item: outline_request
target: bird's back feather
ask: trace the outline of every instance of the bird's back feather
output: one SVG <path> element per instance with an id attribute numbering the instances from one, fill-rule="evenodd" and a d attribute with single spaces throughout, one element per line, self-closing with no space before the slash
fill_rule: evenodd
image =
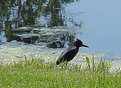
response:
<path id="1" fill-rule="evenodd" d="M 72 60 L 77 53 L 78 52 L 78 48 L 75 46 L 71 46 L 69 47 L 62 52 L 58 59 L 56 63 L 58 63 L 58 64 L 64 61 L 68 61 Z"/>

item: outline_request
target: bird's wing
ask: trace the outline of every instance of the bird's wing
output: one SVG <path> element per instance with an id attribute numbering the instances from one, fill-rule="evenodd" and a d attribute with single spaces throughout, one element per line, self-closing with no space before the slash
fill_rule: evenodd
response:
<path id="1" fill-rule="evenodd" d="M 61 61 L 65 59 L 65 58 L 68 59 L 68 57 L 72 57 L 70 56 L 74 57 L 76 55 L 77 51 L 77 50 L 75 46 L 71 46 L 69 47 L 62 52 L 59 58 L 60 60 Z"/>

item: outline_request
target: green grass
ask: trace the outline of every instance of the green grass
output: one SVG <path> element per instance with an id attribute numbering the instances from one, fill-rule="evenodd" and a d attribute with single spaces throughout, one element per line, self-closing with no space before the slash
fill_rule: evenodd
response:
<path id="1" fill-rule="evenodd" d="M 108 71 L 110 70 L 111 65 L 109 62 L 105 62 L 107 61 L 101 59 L 99 62 L 95 62 L 94 59 L 91 61 L 90 62 L 88 57 L 86 57 L 86 64 L 88 64 L 84 67 L 76 65 L 68 66 L 67 67 L 64 65 L 56 66 L 55 63 L 52 62 L 46 63 L 43 61 L 42 60 L 28 59 L 27 60 L 26 56 L 24 61 L 20 60 L 19 62 L 15 63 L 15 62 L 8 65 L 7 64 L 5 65 L 1 64 L 0 67 L 0 88 L 121 88 L 121 71 L 115 71 L 115 74 Z"/>

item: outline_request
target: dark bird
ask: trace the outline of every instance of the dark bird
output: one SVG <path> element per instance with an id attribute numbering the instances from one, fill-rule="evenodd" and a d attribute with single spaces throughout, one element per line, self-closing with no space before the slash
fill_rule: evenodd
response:
<path id="1" fill-rule="evenodd" d="M 70 46 L 62 52 L 58 59 L 57 58 L 56 64 L 58 65 L 62 62 L 66 61 L 67 62 L 71 60 L 75 57 L 79 50 L 79 47 L 89 47 L 86 45 L 84 45 L 82 41 L 78 39 L 77 39 L 72 46 Z"/>

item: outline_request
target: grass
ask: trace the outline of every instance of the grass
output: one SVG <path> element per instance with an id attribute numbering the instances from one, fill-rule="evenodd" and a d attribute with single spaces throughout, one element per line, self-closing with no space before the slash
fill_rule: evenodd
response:
<path id="1" fill-rule="evenodd" d="M 88 64 L 84 67 L 81 66 L 83 65 L 73 65 L 67 66 L 63 65 L 57 66 L 53 62 L 45 63 L 45 62 L 41 60 L 37 60 L 33 59 L 33 56 L 31 59 L 27 59 L 25 56 L 25 60 L 20 60 L 18 63 L 14 62 L 8 65 L 7 63 L 6 65 L 2 64 L 0 66 L 0 88 L 121 88 L 121 71 L 117 70 L 115 70 L 115 74 L 110 72 L 109 72 L 111 65 L 108 61 L 107 63 L 106 61 L 101 59 L 99 62 L 95 62 L 94 59 L 91 62 L 87 56 L 86 59 L 86 64 Z"/>

